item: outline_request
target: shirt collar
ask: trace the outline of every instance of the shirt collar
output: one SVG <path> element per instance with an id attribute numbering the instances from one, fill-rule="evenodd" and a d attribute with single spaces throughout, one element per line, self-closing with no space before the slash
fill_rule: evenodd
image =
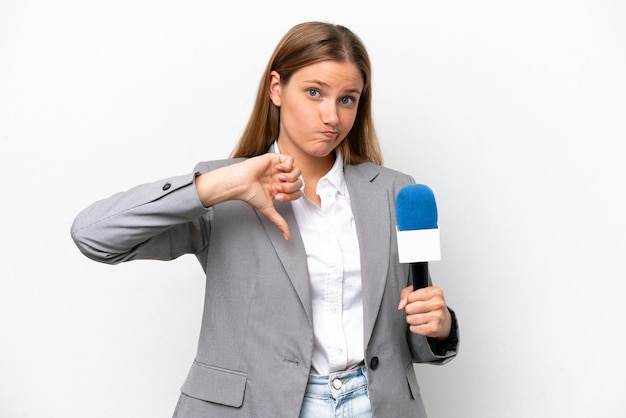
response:
<path id="1" fill-rule="evenodd" d="M 343 157 L 341 149 L 338 146 L 335 150 L 335 161 L 332 167 L 329 172 L 325 175 L 319 180 L 327 179 L 331 185 L 335 187 L 342 195 L 346 195 L 346 185 L 344 176 L 343 163 Z"/>

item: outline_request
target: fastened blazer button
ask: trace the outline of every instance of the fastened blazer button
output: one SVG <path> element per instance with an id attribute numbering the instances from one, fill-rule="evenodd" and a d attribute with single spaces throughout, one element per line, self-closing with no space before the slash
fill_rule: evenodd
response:
<path id="1" fill-rule="evenodd" d="M 166 191 L 171 188 L 171 183 L 168 182 L 164 184 L 162 188 L 163 191 Z"/>
<path id="2" fill-rule="evenodd" d="M 371 359 L 370 364 L 370 369 L 373 370 L 377 369 L 377 368 L 379 364 L 379 358 L 376 356 L 375 356 Z"/>

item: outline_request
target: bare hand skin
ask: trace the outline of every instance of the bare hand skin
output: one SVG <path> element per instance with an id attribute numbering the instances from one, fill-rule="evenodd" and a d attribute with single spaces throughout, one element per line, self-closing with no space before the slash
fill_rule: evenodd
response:
<path id="1" fill-rule="evenodd" d="M 411 332 L 440 340 L 447 338 L 451 331 L 451 316 L 446 304 L 442 289 L 435 287 L 429 287 L 413 290 L 412 285 L 403 289 L 400 296 L 399 310 L 405 310 L 407 317 L 407 322 L 410 326 Z"/>
<path id="2" fill-rule="evenodd" d="M 281 201 L 292 201 L 301 197 L 302 182 L 299 177 L 301 173 L 300 169 L 294 165 L 293 158 L 286 155 L 270 153 L 247 159 L 239 163 L 223 167 L 198 176 L 195 181 L 197 192 L 202 204 L 207 207 L 230 200 L 241 200 L 252 206 L 265 216 L 280 229 L 286 241 L 290 239 L 290 233 L 287 223 L 275 209 L 272 200 Z"/>

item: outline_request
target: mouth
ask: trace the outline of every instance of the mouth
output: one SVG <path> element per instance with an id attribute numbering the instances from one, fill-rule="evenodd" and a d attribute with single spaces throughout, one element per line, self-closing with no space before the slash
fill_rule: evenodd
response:
<path id="1" fill-rule="evenodd" d="M 338 137 L 339 133 L 335 131 L 325 131 L 321 133 L 327 138 L 330 139 L 335 139 Z"/>

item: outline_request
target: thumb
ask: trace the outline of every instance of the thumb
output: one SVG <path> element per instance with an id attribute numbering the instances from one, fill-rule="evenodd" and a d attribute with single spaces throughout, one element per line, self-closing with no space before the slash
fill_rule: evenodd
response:
<path id="1" fill-rule="evenodd" d="M 407 306 L 410 293 L 414 290 L 412 286 L 408 286 L 401 290 L 400 297 L 400 301 L 398 306 L 398 310 L 402 310 L 403 309 Z"/>
<path id="2" fill-rule="evenodd" d="M 281 231 L 285 240 L 288 241 L 290 240 L 290 231 L 287 223 L 284 219 L 276 210 L 273 205 L 271 205 L 259 210 L 259 212 L 265 216 L 269 220 Z"/>

